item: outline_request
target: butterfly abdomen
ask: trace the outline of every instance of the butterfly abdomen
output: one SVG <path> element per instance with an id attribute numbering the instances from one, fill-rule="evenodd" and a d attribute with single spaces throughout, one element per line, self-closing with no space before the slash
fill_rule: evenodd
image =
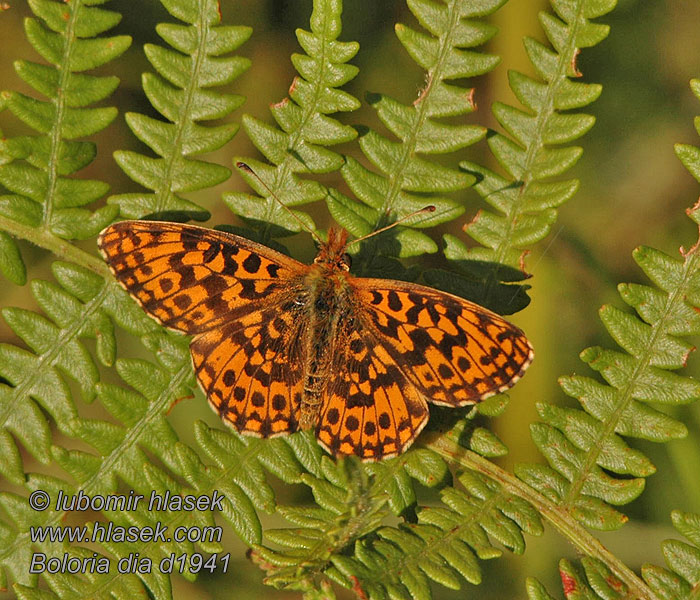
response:
<path id="1" fill-rule="evenodd" d="M 332 360 L 334 353 L 334 342 L 337 338 L 338 326 L 347 314 L 348 304 L 347 298 L 348 288 L 345 278 L 345 272 L 339 272 L 335 269 L 330 270 L 320 265 L 312 265 L 306 279 L 306 283 L 310 292 L 307 301 L 307 312 L 309 324 L 306 346 L 306 355 L 304 394 L 301 407 L 300 425 L 303 430 L 316 426 L 325 386 L 329 379 Z"/>

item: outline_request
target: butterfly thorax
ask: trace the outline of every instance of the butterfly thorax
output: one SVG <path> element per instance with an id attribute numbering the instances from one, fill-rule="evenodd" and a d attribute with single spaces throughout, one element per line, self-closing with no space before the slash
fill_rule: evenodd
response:
<path id="1" fill-rule="evenodd" d="M 304 286 L 308 291 L 306 306 L 309 326 L 305 342 L 306 348 L 306 356 L 304 395 L 302 400 L 300 425 L 304 430 L 316 424 L 322 398 L 323 386 L 328 382 L 332 358 L 334 354 L 333 341 L 338 339 L 338 331 L 347 320 L 350 309 L 350 288 L 348 283 L 350 263 L 349 257 L 345 252 L 347 241 L 347 231 L 331 228 L 328 234 L 328 241 L 320 247 L 318 254 L 305 276 Z"/>

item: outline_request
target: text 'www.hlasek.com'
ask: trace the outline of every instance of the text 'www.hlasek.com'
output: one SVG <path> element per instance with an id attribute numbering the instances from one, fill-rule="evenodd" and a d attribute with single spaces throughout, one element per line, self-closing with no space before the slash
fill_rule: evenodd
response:
<path id="1" fill-rule="evenodd" d="M 146 524 L 118 525 L 111 521 L 98 521 L 80 526 L 57 525 L 31 526 L 29 533 L 32 544 L 67 543 L 73 544 L 96 543 L 111 546 L 110 542 L 147 545 L 154 542 L 158 547 L 165 543 L 188 544 L 220 544 L 223 533 L 222 527 L 214 525 L 180 525 L 173 527 L 158 522 Z M 135 522 L 142 520 L 144 513 L 161 512 L 175 513 L 191 523 L 193 511 L 222 510 L 225 497 L 216 490 L 210 495 L 177 495 L 166 491 L 161 494 L 153 491 L 148 498 L 133 491 L 122 495 L 88 495 L 81 491 L 72 496 L 58 490 L 54 500 L 45 490 L 34 490 L 28 498 L 30 507 L 36 511 L 55 510 L 60 516 L 69 511 L 103 511 L 107 514 L 133 513 Z M 120 573 L 146 574 L 155 572 L 168 573 L 227 572 L 230 554 L 171 553 L 156 560 L 137 551 L 111 559 L 95 552 L 78 554 L 66 552 L 60 556 L 48 556 L 40 551 L 32 555 L 29 572 L 33 574 L 48 573 L 109 573 L 113 567 Z M 197 521 L 211 521 L 211 515 L 200 511 Z"/>

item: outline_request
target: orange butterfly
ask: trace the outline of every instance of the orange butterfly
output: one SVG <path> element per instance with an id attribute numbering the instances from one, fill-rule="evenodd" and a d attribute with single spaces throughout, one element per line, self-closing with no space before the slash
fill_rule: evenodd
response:
<path id="1" fill-rule="evenodd" d="M 242 433 L 267 438 L 313 427 L 320 444 L 333 455 L 356 455 L 367 461 L 397 456 L 411 445 L 428 420 L 428 402 L 451 407 L 470 405 L 514 386 L 533 359 L 533 350 L 522 331 L 491 311 L 456 296 L 420 285 L 399 281 L 353 277 L 349 272 L 346 230 L 331 229 L 313 264 L 308 266 L 262 245 L 232 234 L 189 225 L 165 222 L 125 221 L 107 227 L 99 236 L 99 247 L 116 278 L 148 314 L 167 327 L 193 336 L 190 347 L 196 376 L 212 407 L 226 422 Z"/>

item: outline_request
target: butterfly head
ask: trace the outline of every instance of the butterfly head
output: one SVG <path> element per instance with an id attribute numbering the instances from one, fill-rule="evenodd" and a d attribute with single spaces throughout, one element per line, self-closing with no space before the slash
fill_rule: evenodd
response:
<path id="1" fill-rule="evenodd" d="M 350 270 L 351 262 L 351 257 L 346 251 L 348 243 L 348 233 L 345 229 L 331 227 L 328 232 L 328 237 L 326 242 L 322 244 L 314 261 L 314 264 L 325 266 L 333 270 L 341 270 L 346 272 Z"/>

